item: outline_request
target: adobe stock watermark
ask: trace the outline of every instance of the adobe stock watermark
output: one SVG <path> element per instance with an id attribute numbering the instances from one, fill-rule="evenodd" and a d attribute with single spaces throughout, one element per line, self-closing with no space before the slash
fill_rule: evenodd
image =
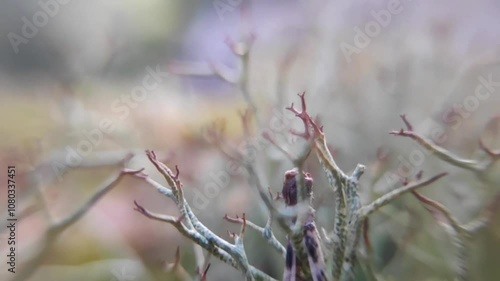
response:
<path id="1" fill-rule="evenodd" d="M 73 145 L 68 145 L 64 148 L 65 152 L 62 161 L 54 161 L 52 164 L 52 169 L 59 179 L 62 180 L 62 177 L 67 168 L 75 168 L 81 165 L 84 158 L 92 153 L 95 148 L 103 142 L 105 135 L 113 133 L 116 128 L 112 120 L 107 118 L 102 118 L 96 128 L 89 130 L 84 130 L 80 131 L 80 137 L 78 142 Z M 137 108 L 141 102 L 145 101 L 152 92 L 158 88 L 169 75 L 168 72 L 163 72 L 158 64 L 155 70 L 149 66 L 145 68 L 146 74 L 142 80 L 142 84 L 131 89 L 130 93 L 121 95 L 118 99 L 114 100 L 110 105 L 110 109 L 112 113 L 116 114 L 120 121 L 125 120 L 130 114 L 131 110 Z"/>
<path id="2" fill-rule="evenodd" d="M 35 37 L 38 33 L 40 28 L 42 28 L 48 24 L 50 19 L 56 16 L 59 12 L 62 5 L 68 4 L 72 0 L 41 0 L 37 2 L 40 9 L 39 9 L 29 18 L 23 16 L 21 19 L 23 23 L 19 34 L 12 32 L 8 32 L 7 37 L 14 51 L 17 55 L 19 52 L 19 46 L 22 44 L 27 44 L 29 40 Z"/>
<path id="3" fill-rule="evenodd" d="M 193 189 L 194 194 L 191 205 L 193 212 L 197 213 L 205 209 L 208 205 L 209 201 L 217 197 L 221 191 L 225 190 L 230 184 L 232 177 L 244 175 L 246 172 L 244 163 L 237 162 L 229 159 L 225 164 L 222 170 L 216 172 L 210 171 L 209 173 L 210 181 L 205 184 L 199 189 Z M 246 155 L 244 161 L 247 163 L 255 161 L 258 154 L 264 150 L 269 145 L 269 141 L 264 138 L 261 133 L 246 141 L 241 142 L 237 147 L 238 152 L 242 155 Z M 295 119 L 294 114 L 285 114 L 282 111 L 274 110 L 268 127 L 261 132 L 267 134 L 275 140 L 278 135 L 287 136 L 288 132 L 287 125 L 290 121 Z M 298 138 L 286 138 L 289 145 L 296 142 Z"/>
<path id="4" fill-rule="evenodd" d="M 363 28 L 358 27 L 354 27 L 355 34 L 353 38 L 353 45 L 343 41 L 340 45 L 341 50 L 348 63 L 352 62 L 350 57 L 354 54 L 360 54 L 362 50 L 369 46 L 373 39 L 381 33 L 382 29 L 388 26 L 392 20 L 394 16 L 399 14 L 404 10 L 400 0 L 389 0 L 385 9 L 379 11 L 371 10 L 370 14 L 373 19 L 366 23 Z"/>
<path id="5" fill-rule="evenodd" d="M 443 113 L 442 120 L 446 125 L 450 125 L 450 128 L 454 131 L 458 130 L 462 125 L 464 120 L 469 118 L 479 109 L 481 104 L 488 100 L 492 94 L 500 92 L 500 79 L 496 81 L 493 80 L 493 75 L 490 73 L 487 77 L 481 76 L 478 77 L 478 83 L 474 89 L 474 93 L 465 97 L 461 102 L 453 104 L 450 108 Z M 400 154 L 397 158 L 399 165 L 395 173 L 389 172 L 386 176 L 386 180 L 389 185 L 394 184 L 402 178 L 409 178 L 415 175 L 421 170 L 426 157 L 433 153 L 419 145 L 409 153 L 407 159 Z M 438 145 L 444 144 L 448 137 L 444 129 L 438 124 L 432 124 L 430 134 L 430 141 Z M 434 122 L 428 119 L 427 122 Z"/>
<path id="6" fill-rule="evenodd" d="M 244 0 L 214 0 L 212 4 L 220 20 L 223 21 L 225 17 L 225 14 L 230 13 L 231 13 L 237 9 L 241 4 Z"/>

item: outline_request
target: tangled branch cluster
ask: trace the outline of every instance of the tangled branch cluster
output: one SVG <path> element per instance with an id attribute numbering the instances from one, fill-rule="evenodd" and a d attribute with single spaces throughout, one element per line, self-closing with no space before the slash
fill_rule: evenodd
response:
<path id="1" fill-rule="evenodd" d="M 136 173 L 135 176 L 140 177 L 174 202 L 179 210 L 181 216 L 177 217 L 154 213 L 135 202 L 137 211 L 149 218 L 171 224 L 182 234 L 200 246 L 212 255 L 242 272 L 248 280 L 277 280 L 249 264 L 244 245 L 245 229 L 249 227 L 261 233 L 264 239 L 285 258 L 285 271 L 282 280 L 340 280 L 344 281 L 353 280 L 353 270 L 356 264 L 364 261 L 359 251 L 364 245 L 360 241 L 367 238 L 367 219 L 371 214 L 405 194 L 412 193 L 441 225 L 445 226 L 457 249 L 455 274 L 457 280 L 468 280 L 468 272 L 465 252 L 470 237 L 486 225 L 500 204 L 500 196 L 496 197 L 482 214 L 473 222 L 463 225 L 458 222 L 445 207 L 417 192 L 418 188 L 432 184 L 447 174 L 442 173 L 424 179 L 420 172 L 412 182 L 406 179 L 402 185 L 367 204 L 362 204 L 359 193 L 359 180 L 365 170 L 365 166 L 359 164 L 350 175 L 338 167 L 328 147 L 323 128 L 311 117 L 307 111 L 304 93 L 301 93 L 301 111 L 292 106 L 286 108 L 301 119 L 304 125 L 304 132 L 290 131 L 306 141 L 304 148 L 297 156 L 283 148 L 268 134 L 263 135 L 292 162 L 295 168 L 285 173 L 283 190 L 274 197 L 271 191 L 265 189 L 254 161 L 245 161 L 245 155 L 226 151 L 221 144 L 221 132 L 211 132 L 218 136 L 217 143 L 226 156 L 240 160 L 247 170 L 249 183 L 255 187 L 269 211 L 268 221 L 264 227 L 258 226 L 247 219 L 244 213 L 242 217 L 223 216 L 229 222 L 241 224 L 241 233 L 229 233 L 235 243 L 230 243 L 207 228 L 196 216 L 183 195 L 183 189 L 177 166 L 175 174 L 164 164 L 158 161 L 154 152 L 148 151 L 146 155 L 164 177 L 169 186 L 163 186 L 144 173 Z M 309 174 L 302 170 L 303 163 L 311 153 L 315 155 L 327 176 L 329 183 L 335 197 L 335 206 L 331 211 L 334 227 L 331 233 L 323 229 L 321 236 L 316 227 L 313 208 L 310 201 L 313 181 Z M 492 159 L 486 163 L 461 159 L 414 132 L 410 122 L 402 116 L 407 128 L 391 132 L 391 134 L 412 138 L 439 158 L 456 166 L 472 170 L 480 174 L 485 172 L 500 157 L 500 153 L 487 149 L 481 141 L 481 146 Z M 277 221 L 289 236 L 286 247 L 274 236 L 271 226 L 273 221 Z M 250 134 L 249 125 L 251 117 L 248 111 L 242 118 L 246 134 Z M 376 280 L 381 278 L 368 265 L 363 267 Z M 284 206 L 280 203 L 280 199 L 284 199 Z M 204 279 L 206 274 L 198 277 Z"/>

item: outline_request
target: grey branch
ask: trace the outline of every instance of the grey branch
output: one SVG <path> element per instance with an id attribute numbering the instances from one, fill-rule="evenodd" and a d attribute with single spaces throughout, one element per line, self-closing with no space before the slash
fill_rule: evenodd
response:
<path id="1" fill-rule="evenodd" d="M 57 238 L 62 232 L 75 223 L 100 199 L 108 192 L 120 182 L 124 175 L 137 173 L 141 171 L 134 171 L 126 169 L 122 167 L 119 171 L 114 172 L 109 178 L 105 180 L 94 194 L 81 206 L 74 212 L 58 222 L 52 222 L 48 229 L 43 235 L 39 244 L 33 255 L 23 265 L 23 270 L 16 274 L 12 281 L 18 281 L 25 280 L 31 276 L 41 264 L 44 258 Z M 129 154 L 125 159 L 122 159 L 122 165 L 126 163 L 131 157 Z"/>
<path id="2" fill-rule="evenodd" d="M 249 265 L 243 245 L 243 237 L 244 231 L 234 239 L 236 243 L 232 244 L 218 236 L 200 222 L 183 196 L 183 188 L 179 176 L 179 170 L 176 166 L 176 174 L 164 164 L 157 160 L 155 153 L 152 151 L 146 151 L 147 156 L 157 169 L 164 177 L 169 187 L 164 186 L 153 180 L 149 176 L 144 173 L 139 173 L 135 175 L 144 180 L 160 192 L 172 200 L 177 206 L 181 215 L 177 218 L 171 216 L 154 213 L 136 203 L 136 210 L 143 215 L 151 219 L 168 223 L 172 225 L 182 234 L 222 261 L 243 272 L 248 280 L 264 280 L 269 281 L 276 280 L 254 267 Z"/>

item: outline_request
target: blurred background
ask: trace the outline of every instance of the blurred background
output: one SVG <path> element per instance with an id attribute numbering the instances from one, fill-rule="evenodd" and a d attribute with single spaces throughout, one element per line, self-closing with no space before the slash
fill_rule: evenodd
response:
<path id="1" fill-rule="evenodd" d="M 286 132 L 302 124 L 283 108 L 299 101 L 296 94 L 305 90 L 310 113 L 319 117 L 339 166 L 349 173 L 360 162 L 369 167 L 362 179 L 362 196 L 366 203 L 398 185 L 401 178 L 413 178 L 421 169 L 427 177 L 444 171 L 451 174 L 421 192 L 445 205 L 463 223 L 473 220 L 500 189 L 500 167 L 494 167 L 482 178 L 437 159 L 409 139 L 389 135 L 388 131 L 404 127 L 398 115 L 405 113 L 418 132 L 463 158 L 483 160 L 488 158 L 478 145 L 479 138 L 494 151 L 500 149 L 500 3 L 493 0 L 465 1 L 411 1 L 407 0 L 347 1 L 270 1 L 247 0 L 181 1 L 157 0 L 139 1 L 28 0 L 0 1 L 0 160 L 3 180 L 8 165 L 15 165 L 19 221 L 17 227 L 17 267 L 21 270 L 49 225 L 75 211 L 117 167 L 119 160 L 132 151 L 131 168 L 143 168 L 156 180 L 165 183 L 142 152 L 152 148 L 169 167 L 179 166 L 187 198 L 204 224 L 230 242 L 226 230 L 238 231 L 239 227 L 222 219 L 224 214 L 235 215 L 245 212 L 250 220 L 263 226 L 267 215 L 255 189 L 249 185 L 243 172 L 233 167 L 206 136 L 211 124 L 225 122 L 226 141 L 239 150 L 246 142 L 238 113 L 248 108 L 256 109 L 254 160 L 263 171 L 263 180 L 274 192 L 281 191 L 282 174 L 293 165 L 259 134 L 267 129 L 287 149 L 298 151 L 302 142 Z M 154 211 L 177 216 L 176 205 L 142 181 L 128 177 L 97 203 L 83 218 L 62 233 L 29 280 L 150 280 L 146 269 L 161 268 L 174 260 L 176 247 L 181 248 L 181 264 L 194 277 L 199 251 L 172 226 L 148 220 L 133 210 L 133 200 Z M 370 230 L 376 271 L 387 280 L 452 280 L 451 258 L 453 248 L 445 232 L 413 197 L 407 196 L 372 216 Z M 474 238 L 470 251 L 472 280 L 498 280 L 500 272 L 497 261 L 500 256 L 500 216 L 495 213 L 491 223 Z M 250 263 L 277 279 L 281 279 L 284 261 L 257 232 L 249 230 L 245 242 Z M 333 197 L 317 160 L 310 156 L 305 167 L 315 179 L 314 195 L 319 225 L 331 230 Z M 212 257 L 207 280 L 243 280 L 242 274 Z M 0 251 L 5 259 L 8 233 L 4 226 L 7 190 L 2 179 Z M 2 261 L 1 280 L 13 278 Z M 285 243 L 284 233 L 275 225 L 275 235 Z M 177 280 L 171 273 L 159 280 Z M 215 181 L 219 188 L 206 188 Z"/>

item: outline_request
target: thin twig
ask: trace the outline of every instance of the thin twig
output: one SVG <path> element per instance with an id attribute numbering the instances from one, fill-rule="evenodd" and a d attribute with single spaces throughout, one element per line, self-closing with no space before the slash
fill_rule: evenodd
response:
<path id="1" fill-rule="evenodd" d="M 235 240 L 235 244 L 231 244 L 215 234 L 200 222 L 183 196 L 182 184 L 179 178 L 179 170 L 177 166 L 175 174 L 164 164 L 157 160 L 153 151 L 148 151 L 147 155 L 159 172 L 163 174 L 170 188 L 161 185 L 153 180 L 147 175 L 143 173 L 136 175 L 140 178 L 149 183 L 160 192 L 164 194 L 175 202 L 181 214 L 180 218 L 153 213 L 136 203 L 136 209 L 142 214 L 151 219 L 167 222 L 177 228 L 179 232 L 224 262 L 245 273 L 247 280 L 274 280 L 273 278 L 249 265 L 244 249 L 242 236 Z"/>
<path id="2" fill-rule="evenodd" d="M 414 131 L 412 126 L 408 120 L 405 115 L 400 115 L 407 127 L 407 130 L 402 129 L 398 130 L 394 130 L 389 132 L 390 134 L 398 136 L 408 137 L 414 140 L 427 150 L 434 154 L 440 159 L 453 165 L 459 167 L 479 173 L 483 172 L 488 166 L 488 163 L 483 163 L 475 160 L 463 159 L 442 147 L 435 144 L 430 140 L 422 136 Z M 480 143 L 481 147 L 489 154 L 492 152 L 485 148 L 481 140 Z"/>
<path id="3" fill-rule="evenodd" d="M 246 225 L 251 228 L 262 234 L 268 243 L 284 257 L 285 257 L 286 250 L 284 246 L 280 243 L 273 233 L 270 228 L 271 227 L 266 225 L 266 227 L 261 227 L 254 223 L 248 220 L 246 220 Z M 237 216 L 235 217 L 231 217 L 226 214 L 224 217 L 224 219 L 230 222 L 235 223 L 241 224 L 243 223 L 243 219 Z M 270 226 L 270 218 L 268 222 Z"/>
<path id="4" fill-rule="evenodd" d="M 17 281 L 25 280 L 31 276 L 41 264 L 44 258 L 60 234 L 69 227 L 78 221 L 95 203 L 120 182 L 124 175 L 131 174 L 135 174 L 143 170 L 135 171 L 122 168 L 113 174 L 105 180 L 94 194 L 81 206 L 77 210 L 60 221 L 51 223 L 51 224 L 41 239 L 41 241 L 34 255 L 30 257 L 28 261 L 23 266 L 24 269 L 17 274 L 15 276 L 12 280 Z M 122 159 L 122 163 L 127 162 L 131 156 L 128 156 L 124 159 Z"/>
<path id="5" fill-rule="evenodd" d="M 416 182 L 410 183 L 406 185 L 389 192 L 383 195 L 369 204 L 364 206 L 360 209 L 360 213 L 363 218 L 368 216 L 380 208 L 392 202 L 396 199 L 403 195 L 416 189 L 430 184 L 436 181 L 446 175 L 448 173 L 441 173 L 428 179 L 422 180 Z"/>

